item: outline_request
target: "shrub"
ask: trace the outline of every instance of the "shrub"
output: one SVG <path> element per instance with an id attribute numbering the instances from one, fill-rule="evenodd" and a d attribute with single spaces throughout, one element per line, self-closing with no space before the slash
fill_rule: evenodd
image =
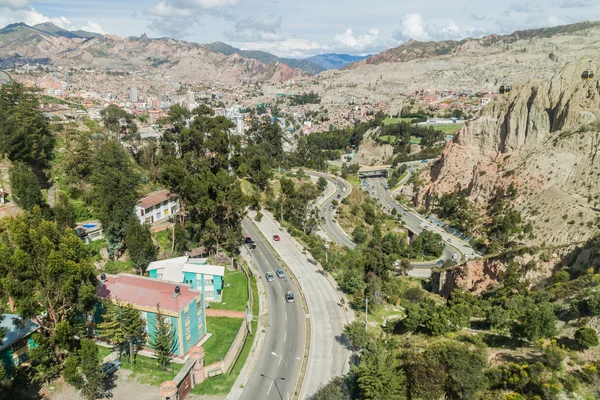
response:
<path id="1" fill-rule="evenodd" d="M 596 346 L 599 344 L 597 332 L 593 328 L 587 327 L 582 327 L 577 330 L 575 334 L 575 338 L 577 342 L 580 346 L 584 348 L 588 348 Z"/>

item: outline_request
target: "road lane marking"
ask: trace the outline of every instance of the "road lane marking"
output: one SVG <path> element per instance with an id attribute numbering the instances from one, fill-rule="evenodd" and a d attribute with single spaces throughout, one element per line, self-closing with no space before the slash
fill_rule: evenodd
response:
<path id="1" fill-rule="evenodd" d="M 287 331 L 285 331 L 284 334 L 284 343 L 286 341 L 287 333 Z"/>
<path id="2" fill-rule="evenodd" d="M 270 392 L 270 389 L 271 391 L 273 385 L 273 381 L 272 380 L 268 390 L 266 394 L 268 396 Z"/>
<path id="3" fill-rule="evenodd" d="M 287 321 L 287 312 L 285 312 L 285 321 Z"/>

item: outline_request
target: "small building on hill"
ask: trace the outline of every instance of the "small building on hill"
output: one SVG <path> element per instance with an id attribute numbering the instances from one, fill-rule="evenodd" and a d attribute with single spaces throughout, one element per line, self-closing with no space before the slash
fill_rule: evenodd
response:
<path id="1" fill-rule="evenodd" d="M 138 201 L 135 207 L 135 213 L 141 224 L 147 223 L 152 224 L 166 220 L 169 216 L 177 213 L 179 209 L 179 202 L 169 190 L 161 190 L 150 193 Z"/>
<path id="2" fill-rule="evenodd" d="M 142 312 L 142 317 L 146 322 L 146 329 L 148 336 L 147 345 L 151 342 L 150 338 L 155 334 L 157 318 L 157 305 L 159 305 L 162 314 L 168 317 L 174 332 L 175 341 L 173 353 L 178 357 L 184 358 L 193 346 L 199 343 L 206 334 L 205 306 L 203 292 L 179 283 L 163 281 L 135 275 L 121 273 L 117 275 L 101 274 L 100 283 L 97 289 L 97 294 L 100 298 L 129 304 Z"/>
<path id="3" fill-rule="evenodd" d="M 0 330 L 4 330 L 4 336 L 0 342 L 0 361 L 3 365 L 5 369 L 15 368 L 28 361 L 29 357 L 28 353 L 30 349 L 36 347 L 37 345 L 31 336 L 40 327 L 35 322 L 23 320 L 19 315 L 13 314 L 3 314 L 0 323 Z"/>
<path id="4" fill-rule="evenodd" d="M 168 281 L 179 282 L 190 285 L 192 289 L 199 289 L 203 291 L 206 302 L 221 301 L 225 268 L 221 266 L 211 265 L 207 264 L 208 259 L 204 258 L 192 258 L 184 256 L 165 260 L 151 262 L 147 269 L 149 277 Z"/>

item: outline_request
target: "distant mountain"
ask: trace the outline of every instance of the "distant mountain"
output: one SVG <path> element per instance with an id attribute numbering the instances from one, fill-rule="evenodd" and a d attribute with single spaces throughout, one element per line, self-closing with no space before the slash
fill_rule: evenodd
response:
<path id="1" fill-rule="evenodd" d="M 421 42 L 412 39 L 401 45 L 352 64 L 348 65 L 342 69 L 353 69 L 362 65 L 371 64 L 375 65 L 384 63 L 407 62 L 415 59 L 432 58 L 438 56 L 460 53 L 465 49 L 480 48 L 486 48 L 498 44 L 510 44 L 519 40 L 537 38 L 547 38 L 558 35 L 575 34 L 579 32 L 595 28 L 600 27 L 600 21 L 590 21 L 552 27 L 516 31 L 510 34 L 504 35 L 493 34 L 479 38 L 472 38 L 464 39 L 459 41 L 449 40 L 437 42 Z"/>
<path id="2" fill-rule="evenodd" d="M 336 54 L 332 53 L 330 54 L 324 54 L 312 56 L 307 58 L 309 60 L 319 65 L 324 69 L 338 69 L 343 67 L 349 64 L 360 61 L 369 57 L 372 55 L 360 56 L 356 56 L 344 54 Z"/>
<path id="3" fill-rule="evenodd" d="M 308 76 L 307 72 L 291 65 L 301 66 L 309 70 L 311 61 L 281 59 L 265 52 L 254 52 L 246 53 L 225 44 L 205 45 L 166 38 L 152 39 L 146 36 L 123 38 L 111 35 L 107 36 L 83 31 L 68 31 L 48 22 L 32 26 L 22 23 L 15 23 L 0 29 L 0 67 L 9 68 L 27 63 L 51 65 L 64 65 L 105 69 L 137 70 L 150 68 L 158 75 L 185 82 L 212 81 L 217 80 L 224 83 L 249 82 L 279 82 Z M 314 64 L 313 72 L 322 68 Z"/>
<path id="4" fill-rule="evenodd" d="M 227 55 L 238 54 L 244 57 L 258 60 L 264 63 L 281 62 L 292 68 L 298 68 L 312 75 L 314 75 L 326 70 L 316 63 L 308 59 L 298 59 L 282 58 L 267 52 L 255 50 L 242 50 L 221 42 L 215 42 L 209 44 L 203 45 L 207 48 L 214 52 Z"/>

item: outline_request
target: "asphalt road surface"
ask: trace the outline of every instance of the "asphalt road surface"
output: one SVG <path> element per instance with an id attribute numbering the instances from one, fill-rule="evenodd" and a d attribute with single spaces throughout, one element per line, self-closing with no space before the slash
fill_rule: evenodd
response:
<path id="1" fill-rule="evenodd" d="M 255 223 L 267 240 L 272 240 L 272 245 L 279 256 L 283 261 L 293 272 L 297 278 L 307 301 L 310 325 L 310 348 L 304 384 L 300 394 L 300 399 L 306 399 L 313 395 L 320 386 L 330 381 L 333 377 L 342 375 L 348 372 L 351 353 L 347 345 L 347 341 L 343 333 L 344 326 L 352 320 L 353 316 L 351 310 L 344 308 L 333 285 L 323 271 L 311 262 L 309 253 L 304 254 L 292 237 L 275 222 L 272 215 L 268 211 L 263 211 L 264 216 L 260 222 Z M 280 241 L 273 240 L 273 235 L 279 235 Z"/>
<path id="2" fill-rule="evenodd" d="M 352 249 L 356 247 L 356 245 L 346 234 L 337 222 L 334 221 L 336 214 L 336 207 L 332 207 L 332 201 L 335 200 L 339 203 L 347 196 L 351 193 L 352 186 L 344 180 L 339 179 L 335 179 L 330 175 L 324 173 L 309 171 L 305 171 L 308 175 L 325 178 L 328 183 L 328 190 L 330 187 L 335 189 L 334 196 L 325 199 L 324 203 L 320 205 L 320 215 L 321 221 L 320 225 L 323 230 L 334 242 Z"/>
<path id="3" fill-rule="evenodd" d="M 298 289 L 290 277 L 288 272 L 277 260 L 252 222 L 245 219 L 242 224 L 244 236 L 249 236 L 254 240 L 256 245 L 255 249 L 247 248 L 252 255 L 252 260 L 262 275 L 256 279 L 264 279 L 266 288 L 269 314 L 265 340 L 254 370 L 244 389 L 241 399 L 248 400 L 264 399 L 269 400 L 284 400 L 291 399 L 299 376 L 306 337 L 306 319 L 303 309 Z M 286 303 L 285 294 L 289 289 L 294 293 L 295 301 L 291 303 Z M 266 282 L 266 272 L 273 272 L 275 278 L 274 282 Z M 276 272 L 281 267 L 285 272 L 285 278 L 277 277 Z"/>

